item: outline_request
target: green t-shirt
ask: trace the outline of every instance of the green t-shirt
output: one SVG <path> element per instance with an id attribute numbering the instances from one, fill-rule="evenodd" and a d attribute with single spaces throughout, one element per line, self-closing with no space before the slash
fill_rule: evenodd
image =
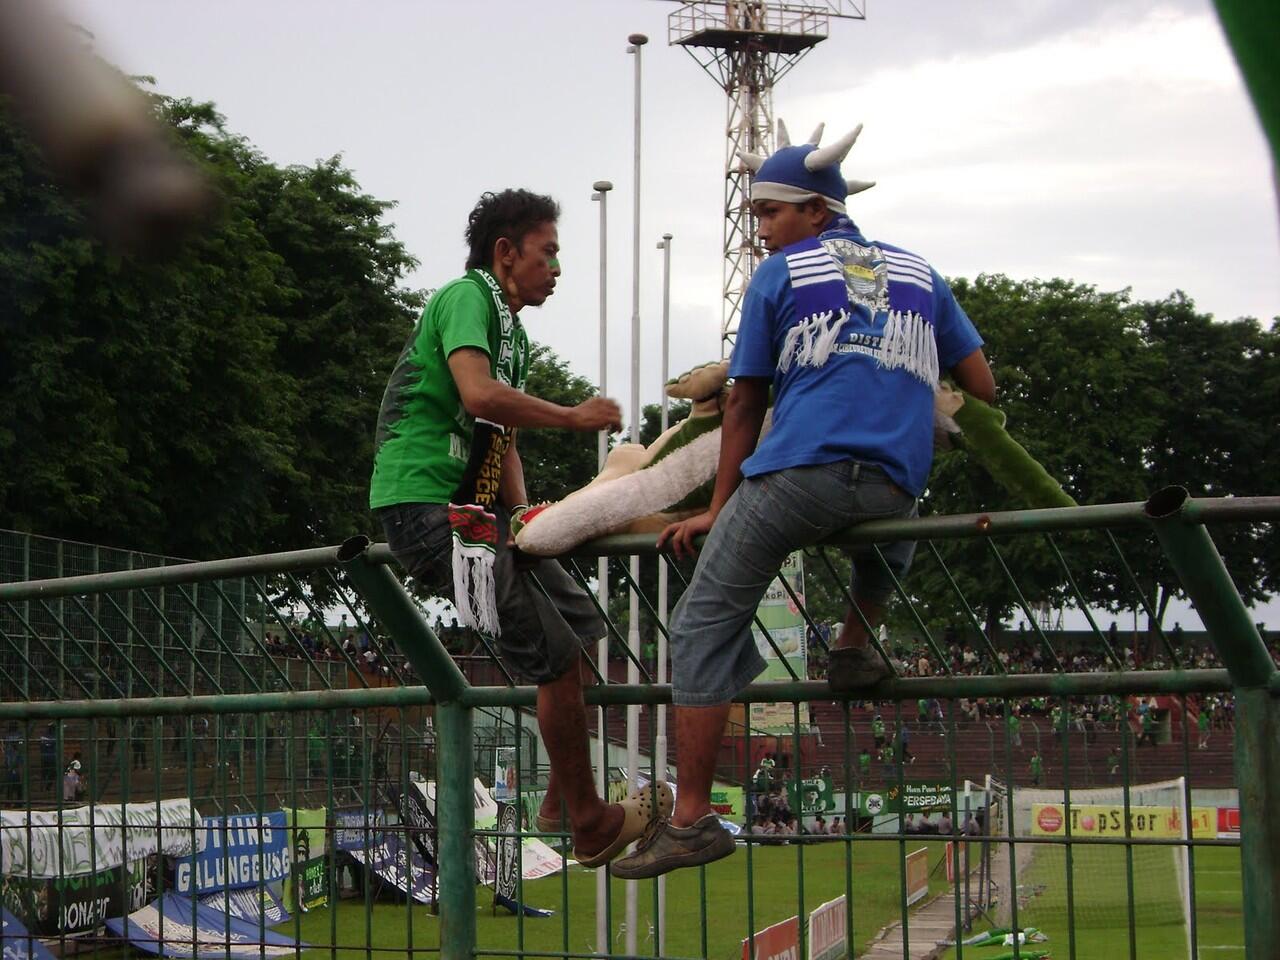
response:
<path id="1" fill-rule="evenodd" d="M 466 412 L 446 360 L 454 350 L 467 347 L 481 350 L 490 357 L 493 378 L 522 390 L 528 375 L 530 350 L 527 335 L 518 319 L 511 314 L 494 279 L 481 271 L 473 271 L 443 286 L 430 298 L 388 381 L 379 415 L 369 502 L 372 509 L 403 503 L 450 503 L 467 473 L 477 432 L 475 418 Z"/>

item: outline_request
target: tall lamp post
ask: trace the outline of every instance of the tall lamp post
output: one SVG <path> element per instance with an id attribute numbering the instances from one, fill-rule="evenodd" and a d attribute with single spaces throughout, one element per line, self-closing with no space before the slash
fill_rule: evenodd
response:
<path id="1" fill-rule="evenodd" d="M 643 33 L 633 33 L 628 38 L 627 52 L 634 56 L 634 173 L 633 196 L 633 263 L 631 331 L 631 441 L 640 442 L 641 420 L 640 396 L 640 238 L 641 164 L 641 52 L 648 39 Z M 628 772 L 633 790 L 639 786 L 639 724 L 640 706 L 632 704 L 627 706 L 627 756 Z M 641 648 L 639 625 L 639 598 L 634 587 L 630 593 L 628 642 L 631 652 L 628 668 L 628 682 L 635 686 L 640 680 L 637 657 Z M 626 953 L 632 956 L 636 955 L 637 933 L 637 885 L 628 881 L 626 891 Z M 640 582 L 640 564 L 638 554 L 630 557 L 630 573 L 633 584 L 638 586 Z"/>
<path id="2" fill-rule="evenodd" d="M 600 204 L 599 235 L 600 275 L 599 280 L 599 387 L 601 397 L 607 394 L 607 195 L 613 186 L 609 180 L 598 180 L 593 185 L 592 199 Z M 597 953 L 608 953 L 610 944 L 608 922 L 608 884 L 605 870 L 597 870 L 596 875 L 597 896 L 596 916 Z M 598 757 L 597 768 L 598 788 L 601 797 L 608 798 L 608 763 L 609 757 L 605 707 L 601 706 L 598 710 Z M 602 556 L 598 561 L 598 599 L 602 609 L 608 611 L 608 559 Z M 608 633 L 598 640 L 597 649 L 598 670 L 608 682 Z M 608 432 L 603 430 L 598 433 L 598 469 L 602 471 L 608 451 Z"/>
<path id="3" fill-rule="evenodd" d="M 671 233 L 665 233 L 656 246 L 663 251 L 663 281 L 661 359 L 661 433 L 665 433 L 669 425 L 669 399 L 665 388 L 669 377 L 670 294 Z M 665 558 L 658 556 L 658 615 L 661 626 L 657 639 L 656 683 L 663 684 L 667 683 L 668 645 L 666 629 L 668 622 L 668 570 Z M 667 778 L 667 707 L 658 704 L 654 747 L 656 778 L 661 781 Z M 658 877 L 658 956 L 665 955 L 666 939 L 665 905 L 666 879 L 665 875 Z"/>

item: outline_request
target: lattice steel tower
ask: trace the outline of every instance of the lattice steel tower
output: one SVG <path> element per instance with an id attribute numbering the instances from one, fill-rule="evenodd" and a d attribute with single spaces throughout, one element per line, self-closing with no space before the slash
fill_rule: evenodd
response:
<path id="1" fill-rule="evenodd" d="M 737 157 L 737 150 L 768 155 L 775 148 L 772 95 L 775 84 L 810 50 L 828 36 L 831 19 L 865 19 L 866 0 L 794 0 L 679 0 L 681 5 L 668 16 L 669 44 L 683 46 L 728 95 L 725 162 L 722 351 L 726 351 L 736 332 L 741 303 L 761 251 L 756 243 L 753 218 L 749 203 L 749 171 Z"/>

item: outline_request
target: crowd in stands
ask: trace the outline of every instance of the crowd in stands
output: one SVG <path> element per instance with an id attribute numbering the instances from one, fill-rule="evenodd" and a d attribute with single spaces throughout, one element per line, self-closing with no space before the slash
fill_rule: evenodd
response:
<path id="1" fill-rule="evenodd" d="M 326 626 L 314 617 L 300 620 L 286 618 L 280 627 L 268 627 L 264 632 L 263 645 L 268 655 L 282 657 L 309 658 L 318 662 L 351 662 L 364 673 L 389 677 L 407 669 L 407 658 L 382 643 L 372 643 L 368 630 L 349 625 L 344 614 L 337 626 Z"/>
<path id="2" fill-rule="evenodd" d="M 1210 644 L 1190 645 L 1178 623 L 1166 635 L 1168 646 L 1155 640 L 1154 651 L 1144 658 L 1132 642 L 1126 643 L 1113 622 L 1105 633 L 1113 658 L 1100 642 L 1090 649 L 1051 652 L 1025 624 L 1001 638 L 1001 647 L 994 653 L 1000 664 L 996 669 L 989 652 L 969 643 L 962 644 L 955 628 L 947 628 L 938 649 L 947 661 L 943 669 L 933 648 L 925 642 L 894 643 L 883 633 L 881 639 L 897 673 L 905 678 L 941 675 L 977 675 L 1004 672 L 1012 674 L 1057 672 L 1090 673 L 1117 669 L 1116 659 L 1125 670 L 1168 670 L 1173 664 L 1170 647 L 1182 668 L 1209 669 L 1222 667 Z M 1155 745 L 1155 730 L 1165 713 L 1155 698 L 1123 698 L 1115 696 L 1076 697 L 1064 708 L 1061 701 L 1049 697 L 957 699 L 954 706 L 956 722 L 1004 724 L 1014 745 L 1020 747 L 1023 722 L 1041 720 L 1055 738 L 1065 729 L 1088 735 L 1098 730 L 1117 731 L 1126 716 L 1139 732 L 1139 742 Z M 1212 731 L 1233 728 L 1235 704 L 1231 695 L 1208 695 L 1193 699 L 1190 714 L 1200 733 L 1199 747 L 1204 748 Z M 902 708 L 902 719 L 914 722 L 915 728 L 945 733 L 951 718 L 938 698 L 918 699 L 913 712 L 906 703 Z M 872 730 L 879 726 L 882 732 L 876 736 L 874 755 L 859 759 L 865 767 L 874 759 L 890 765 L 898 759 L 910 762 L 909 729 L 896 737 L 883 737 L 884 719 L 878 714 Z M 822 678 L 825 667 L 824 645 L 830 642 L 829 632 L 819 644 L 810 633 L 810 678 Z M 880 710 L 883 706 L 886 716 L 893 716 L 894 704 L 863 701 L 854 706 Z M 1280 650 L 1273 643 L 1268 646 L 1280 666 Z"/>

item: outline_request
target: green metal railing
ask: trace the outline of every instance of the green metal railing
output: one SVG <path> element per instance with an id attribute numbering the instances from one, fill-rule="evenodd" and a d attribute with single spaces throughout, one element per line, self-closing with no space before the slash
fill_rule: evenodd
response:
<path id="1" fill-rule="evenodd" d="M 769 742 L 786 746 L 800 781 L 817 723 L 802 724 L 801 705 L 836 714 L 826 727 L 846 825 L 855 822 L 867 786 L 901 795 L 912 779 L 901 728 L 929 740 L 935 780 L 959 797 L 967 778 L 960 773 L 979 728 L 958 715 L 964 701 L 989 700 L 982 763 L 995 778 L 983 786 L 983 835 L 948 847 L 954 881 L 930 881 L 931 895 L 950 890 L 957 940 L 991 904 L 990 889 L 997 888 L 1014 927 L 1035 905 L 1019 880 L 1019 850 L 1055 849 L 1065 856 L 1066 939 L 1054 955 L 1089 956 L 1075 918 L 1083 881 L 1072 859 L 1094 849 L 1123 849 L 1123 905 L 1117 956 L 1143 956 L 1141 859 L 1159 848 L 1187 850 L 1191 906 L 1189 955 L 1198 956 L 1195 853 L 1239 848 L 1246 955 L 1261 958 L 1280 940 L 1280 723 L 1277 667 L 1232 583 L 1205 524 L 1274 522 L 1280 515 L 1280 498 L 1192 499 L 1175 487 L 1140 503 L 866 523 L 850 530 L 832 549 L 916 538 L 921 557 L 944 571 L 966 616 L 965 643 L 980 651 L 987 675 L 958 675 L 904 583 L 898 595 L 938 676 L 892 678 L 855 698 L 834 697 L 824 681 L 805 678 L 750 686 L 740 703 L 792 703 L 792 733 Z M 535 930 L 521 913 L 509 929 L 478 923 L 477 840 L 501 841 L 509 832 L 476 828 L 473 783 L 498 742 L 522 743 L 537 690 L 513 684 L 471 684 L 393 571 L 388 549 L 359 538 L 337 547 L 202 563 L 173 564 L 0 584 L 0 736 L 15 725 L 24 751 L 20 781 L 3 807 L 61 810 L 79 802 L 56 788 L 77 743 L 89 785 L 102 808 L 143 800 L 157 806 L 176 791 L 198 803 L 202 814 L 313 807 L 372 809 L 387 792 L 411 792 L 417 775 L 436 783 L 434 848 L 438 937 L 413 908 L 389 913 L 367 881 L 360 892 L 357 931 L 347 928 L 336 858 L 326 868 L 327 915 L 297 913 L 283 930 L 338 957 L 430 948 L 446 956 L 600 956 L 596 938 L 584 945 L 570 906 L 583 892 L 577 874 L 519 884 L 560 898 L 559 919 Z M 1041 538 L 1062 569 L 1064 590 L 1089 607 L 1068 564 L 1071 537 L 1109 541 L 1151 533 L 1205 625 L 1222 669 L 1185 669 L 1177 645 L 1155 630 L 1172 669 L 1130 670 L 1091 619 L 1092 631 L 1112 670 L 1069 673 L 1046 631 L 1030 630 L 1050 672 L 1009 673 L 944 559 L 949 546 L 984 540 L 1032 625 L 1031 608 L 998 544 L 1006 538 Z M 1126 815 L 1120 837 L 1073 837 L 1069 816 L 1065 839 L 1015 830 L 1024 736 L 1055 745 L 1063 811 L 1071 811 L 1089 735 L 1072 734 L 1069 710 L 1086 698 L 1109 698 L 1120 710 L 1107 736 L 1120 756 L 1117 790 Z M 786 873 L 796 884 L 786 903 L 803 920 L 823 889 L 842 887 L 850 953 L 882 924 L 861 906 L 891 889 L 905 957 L 912 956 L 907 861 L 909 834 L 901 809 L 894 830 L 788 840 Z M 1234 775 L 1239 794 L 1240 839 L 1138 836 L 1130 822 L 1135 770 L 1182 773 L 1183 808 L 1191 808 L 1198 767 L 1192 761 L 1190 719 L 1197 698 L 1213 695 L 1234 699 Z M 781 908 L 759 871 L 781 871 L 778 837 L 751 835 L 730 867 L 668 882 L 682 897 L 663 931 L 657 884 L 646 884 L 653 954 L 677 932 L 701 956 L 739 955 L 738 939 L 753 953 L 760 921 Z M 323 661 L 295 626 L 304 614 L 319 624 L 336 603 L 367 638 L 380 672 L 370 672 L 338 636 L 326 637 Z M 586 702 L 606 708 L 599 735 L 609 740 L 609 708 L 670 703 L 669 686 L 605 683 L 586 689 Z M 1169 697 L 1173 746 L 1143 754 L 1129 697 Z M 742 786 L 745 814 L 755 806 L 752 767 L 763 738 L 748 723 L 721 768 L 722 779 Z M 868 717 L 853 700 L 881 703 L 893 759 L 866 775 L 855 758 L 870 739 Z M 655 554 L 651 537 L 612 537 L 586 545 L 568 559 Z M 1034 721 L 1020 734 L 1001 718 L 1010 704 L 1030 698 L 1061 708 L 1060 722 Z M 733 909 L 734 941 L 725 942 L 716 892 L 745 868 L 747 881 Z M 943 715 L 913 728 L 907 703 L 937 698 Z M 886 849 L 890 854 L 880 891 L 863 891 L 858 878 L 878 870 Z M 613 935 L 620 921 L 611 881 L 605 928 Z M 528 782 L 534 749 L 515 751 L 521 780 Z M 402 832 L 405 846 L 422 838 L 403 821 L 385 829 Z M 812 554 L 820 569 L 838 573 L 826 550 Z M 265 643 L 269 623 L 284 641 L 273 649 Z M 167 874 L 158 870 L 152 895 L 164 894 Z M 231 603 L 230 582 L 254 603 Z M 802 921 L 797 936 L 801 954 L 811 933 Z M 207 596 L 223 604 L 216 617 L 202 604 Z M 1034 956 L 1034 943 L 1011 947 L 1016 955 Z M 1104 775 L 1096 758 L 1087 764 L 1095 783 Z M 941 870 L 943 854 L 930 846 L 930 865 Z M 1118 578 L 1134 574 L 1117 552 Z M 46 754 L 58 781 L 48 790 Z M 979 846 L 1004 860 L 978 858 Z"/>

